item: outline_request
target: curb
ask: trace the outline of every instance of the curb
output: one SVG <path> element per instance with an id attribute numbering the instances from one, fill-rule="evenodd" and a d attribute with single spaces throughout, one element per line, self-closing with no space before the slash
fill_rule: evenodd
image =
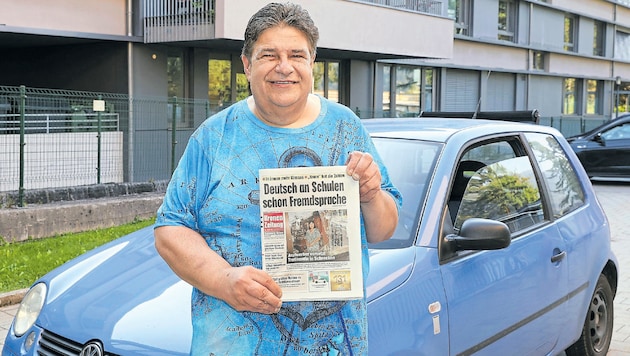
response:
<path id="1" fill-rule="evenodd" d="M 19 304 L 29 289 L 20 289 L 22 290 L 18 290 L 5 293 L 0 293 L 0 307 L 4 307 L 12 305 Z"/>

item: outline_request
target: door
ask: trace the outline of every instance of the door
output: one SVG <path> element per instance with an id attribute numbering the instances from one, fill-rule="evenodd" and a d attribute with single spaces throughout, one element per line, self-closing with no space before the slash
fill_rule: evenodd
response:
<path id="1" fill-rule="evenodd" d="M 460 161 L 477 162 L 477 167 L 465 169 L 456 169 L 452 192 L 463 191 L 461 198 L 452 193 L 449 203 L 455 234 L 465 220 L 476 217 L 502 221 L 508 226 L 512 235 L 512 241 L 509 247 L 499 250 L 477 251 L 459 251 L 457 255 L 444 261 L 441 267 L 447 300 L 449 304 L 450 354 L 455 355 L 477 354 L 482 355 L 539 355 L 548 353 L 555 346 L 559 332 L 563 326 L 568 273 L 564 259 L 565 244 L 556 226 L 549 222 L 543 189 L 532 165 L 517 136 L 503 140 L 477 145 L 466 152 Z M 458 166 L 475 166 L 468 163 L 459 162 Z M 459 184 L 464 184 L 466 188 L 456 189 Z"/>

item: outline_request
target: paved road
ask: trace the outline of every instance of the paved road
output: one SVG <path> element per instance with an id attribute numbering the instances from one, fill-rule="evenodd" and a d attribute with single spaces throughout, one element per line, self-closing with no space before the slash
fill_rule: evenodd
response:
<path id="1" fill-rule="evenodd" d="M 608 356 L 630 356 L 630 275 L 624 272 L 630 268 L 630 181 L 626 183 L 595 182 L 594 186 L 599 199 L 609 219 L 612 232 L 612 245 L 620 264 L 620 275 L 619 288 L 615 300 L 615 324 L 612 342 Z M 0 308 L 0 349 L 2 348 L 6 334 L 17 309 L 17 305 Z"/>

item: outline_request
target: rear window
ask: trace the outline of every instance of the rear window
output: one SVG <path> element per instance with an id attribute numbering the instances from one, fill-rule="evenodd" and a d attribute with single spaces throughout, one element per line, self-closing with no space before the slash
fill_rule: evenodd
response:
<path id="1" fill-rule="evenodd" d="M 554 217 L 558 218 L 584 205 L 584 192 L 581 184 L 573 166 L 558 142 L 552 135 L 537 133 L 527 133 L 526 136 L 542 171 L 545 184 L 550 193 L 550 198 Z"/>

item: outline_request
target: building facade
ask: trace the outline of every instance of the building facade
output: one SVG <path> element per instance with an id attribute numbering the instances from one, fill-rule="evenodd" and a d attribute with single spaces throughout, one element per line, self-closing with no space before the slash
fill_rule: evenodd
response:
<path id="1" fill-rule="evenodd" d="M 310 12 L 321 32 L 314 90 L 369 116 L 412 116 L 421 111 L 527 110 L 538 109 L 543 117 L 572 116 L 612 117 L 617 112 L 629 112 L 627 91 L 630 87 L 630 2 L 626 0 L 325 0 L 312 1 L 297 0 Z M 247 85 L 239 59 L 243 31 L 249 16 L 268 1 L 188 0 L 74 0 L 18 2 L 3 0 L 0 15 L 0 85 L 11 85 L 123 93 L 135 96 L 172 96 L 210 100 L 214 106 L 237 100 L 247 95 Z"/>
<path id="2" fill-rule="evenodd" d="M 539 110 L 542 123 L 580 122 L 564 127 L 563 133 L 579 133 L 587 120 L 598 123 L 630 110 L 630 0 L 293 0 L 307 9 L 320 29 L 313 91 L 350 107 L 363 118 L 417 116 L 420 112 L 453 111 Z M 122 181 L 138 181 L 169 178 L 169 167 L 153 172 L 170 155 L 170 167 L 185 148 L 180 143 L 211 113 L 250 94 L 240 58 L 244 29 L 250 16 L 269 1 L 257 0 L 42 0 L 22 1 L 0 0 L 0 87 L 25 87 L 119 95 L 131 98 L 121 103 L 110 100 L 111 106 L 125 109 L 117 113 L 122 137 Z M 2 116 L 16 113 L 0 90 L 0 135 Z M 175 98 L 194 104 L 187 110 L 160 100 Z M 162 104 L 145 109 L 154 98 Z"/>

